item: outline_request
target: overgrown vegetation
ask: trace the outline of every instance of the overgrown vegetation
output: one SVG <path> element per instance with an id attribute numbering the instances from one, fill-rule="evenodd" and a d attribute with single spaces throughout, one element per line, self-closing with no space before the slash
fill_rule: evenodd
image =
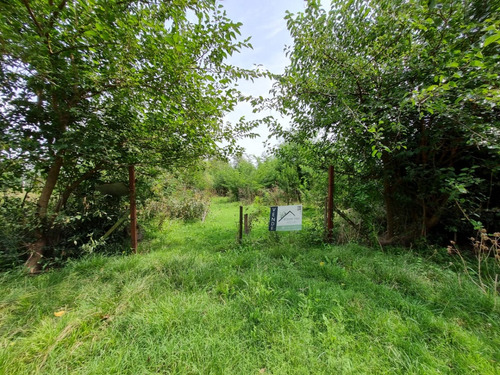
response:
<path id="1" fill-rule="evenodd" d="M 94 255 L 36 277 L 28 277 L 17 271 L 3 273 L 0 278 L 0 367 L 5 374 L 41 373 L 118 374 L 172 373 L 187 374 L 260 374 L 374 374 L 381 373 L 404 374 L 496 374 L 499 369 L 500 305 L 492 295 L 483 294 L 461 271 L 460 263 L 450 266 L 448 256 L 439 251 L 426 258 L 405 249 L 392 248 L 384 252 L 357 245 L 339 246 L 312 243 L 307 233 L 281 233 L 277 237 L 268 234 L 264 215 L 240 247 L 235 240 L 238 204 L 218 198 L 213 203 L 205 222 L 188 223 L 167 219 L 161 229 L 146 234 L 150 240 L 141 244 L 140 255 L 106 257 Z M 312 211 L 305 212 L 305 229 L 309 228 Z"/>
<path id="2" fill-rule="evenodd" d="M 498 1 L 338 0 L 325 10 L 317 0 L 308 0 L 304 13 L 286 16 L 295 45 L 289 47 L 290 66 L 276 80 L 273 100 L 245 98 L 234 88 L 237 79 L 271 75 L 227 65 L 225 58 L 250 44 L 248 39 L 237 39 L 241 25 L 230 20 L 217 0 L 187 1 L 130 0 L 56 1 L 0 1 L 0 374 L 93 374 L 264 374 L 497 374 L 500 370 L 500 232 L 499 74 L 500 8 Z M 270 129 L 284 141 L 267 156 L 248 158 L 236 153 L 236 140 L 259 122 L 223 124 L 222 117 L 241 100 L 276 108 L 293 119 L 290 129 L 273 122 Z M 267 226 L 268 206 L 303 203 L 304 226 L 301 232 L 269 233 Z M 130 254 L 128 227 L 128 165 L 135 165 L 141 242 L 138 256 Z M 335 221 L 333 243 L 325 243 L 325 202 L 328 166 L 335 166 Z M 249 234 L 236 241 L 239 204 L 249 218 Z"/>
<path id="3" fill-rule="evenodd" d="M 125 230 L 108 231 L 126 220 L 126 166 L 137 164 L 139 202 L 143 221 L 155 220 L 160 224 L 169 217 L 191 221 L 205 218 L 212 193 L 238 201 L 266 205 L 302 203 L 315 211 L 314 226 L 319 238 L 323 230 L 326 171 L 331 164 L 335 167 L 335 209 L 340 218 L 335 235 L 337 243 L 359 242 L 377 246 L 398 244 L 410 247 L 425 243 L 446 246 L 453 238 L 464 250 L 469 238 L 482 228 L 491 234 L 500 229 L 499 77 L 500 11 L 499 1 L 437 1 L 341 0 L 324 9 L 318 0 L 309 0 L 304 12 L 286 17 L 294 43 L 287 51 L 292 62 L 283 75 L 276 77 L 273 100 L 243 98 L 235 88 L 236 80 L 265 75 L 226 64 L 226 57 L 250 46 L 248 39 L 238 38 L 241 25 L 228 19 L 221 4 L 214 0 L 192 2 L 130 1 L 56 2 L 36 1 L 0 2 L 0 83 L 0 158 L 0 221 L 0 268 L 7 269 L 24 262 L 33 273 L 89 251 L 122 252 Z M 276 108 L 293 120 L 290 129 L 274 122 L 270 129 L 284 140 L 269 156 L 250 159 L 236 157 L 229 163 L 220 160 L 220 156 L 234 153 L 237 138 L 251 131 L 253 124 L 225 125 L 221 118 L 241 100 Z M 100 187 L 121 186 L 121 194 L 98 193 Z"/>
<path id="4" fill-rule="evenodd" d="M 490 293 L 497 296 L 500 292 L 500 232 L 489 234 L 483 229 L 478 232 L 478 238 L 470 237 L 472 243 L 475 260 L 469 256 L 471 254 L 465 254 L 466 260 L 459 249 L 455 241 L 451 241 L 451 243 L 448 247 L 448 254 L 453 255 L 458 255 L 463 265 L 463 272 L 485 293 Z"/>
<path id="5" fill-rule="evenodd" d="M 35 238 L 29 244 L 27 266 L 33 273 L 38 271 L 44 258 L 51 257 L 56 237 L 67 238 L 78 232 L 78 228 L 62 227 L 55 221 L 61 216 L 71 219 L 80 216 L 66 207 L 81 203 L 79 197 L 98 176 L 134 164 L 145 166 L 188 166 L 202 158 L 233 151 L 238 134 L 246 134 L 247 127 L 223 124 L 222 118 L 241 98 L 233 83 L 240 78 L 257 77 L 258 73 L 237 68 L 226 63 L 227 57 L 243 48 L 251 47 L 247 40 L 236 40 L 241 24 L 232 22 L 214 0 L 192 1 L 117 0 L 73 1 L 33 1 L 0 1 L 0 124 L 1 134 L 0 187 L 2 191 L 23 191 L 28 181 L 37 180 L 35 213 L 30 230 Z M 228 146 L 221 150 L 220 143 L 224 142 Z M 92 214 L 99 212 L 98 204 Z"/>
<path id="6" fill-rule="evenodd" d="M 352 203 L 375 199 L 384 206 L 384 232 L 380 239 L 383 244 L 410 244 L 423 239 L 445 242 L 455 234 L 463 241 L 483 225 L 490 233 L 498 230 L 500 221 L 499 146 L 500 30 L 499 1 L 444 1 L 341 0 L 324 9 L 317 0 L 309 0 L 305 12 L 287 15 L 288 27 L 295 43 L 288 50 L 291 62 L 274 87 L 274 101 L 268 103 L 293 119 L 291 129 L 274 123 L 273 132 L 291 142 L 307 146 L 316 160 L 327 160 L 335 165 L 337 174 L 345 176 L 345 190 L 354 198 Z"/>

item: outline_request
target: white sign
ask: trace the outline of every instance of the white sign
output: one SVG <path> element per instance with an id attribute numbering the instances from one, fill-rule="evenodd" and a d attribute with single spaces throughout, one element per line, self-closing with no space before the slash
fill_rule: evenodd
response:
<path id="1" fill-rule="evenodd" d="M 291 206 L 277 206 L 271 207 L 269 225 L 269 231 L 293 231 L 302 229 L 302 205 L 295 205 Z"/>

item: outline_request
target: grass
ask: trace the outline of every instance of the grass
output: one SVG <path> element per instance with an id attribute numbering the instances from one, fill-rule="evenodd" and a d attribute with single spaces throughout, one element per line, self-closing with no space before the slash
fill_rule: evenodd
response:
<path id="1" fill-rule="evenodd" d="M 482 294 L 474 284 L 454 270 L 406 251 L 383 252 L 356 245 L 334 246 L 315 244 L 305 233 L 281 233 L 275 236 L 267 232 L 264 218 L 255 224 L 252 234 L 240 245 L 236 244 L 237 205 L 217 198 L 205 223 L 168 222 L 161 231 L 150 232 L 148 240 L 142 244 L 139 256 L 91 257 L 70 263 L 67 267 L 32 278 L 14 271 L 0 276 L 0 373 L 5 374 L 376 374 L 498 374 L 500 370 L 500 311 L 494 297 Z M 64 310 L 60 318 L 53 314 Z"/>

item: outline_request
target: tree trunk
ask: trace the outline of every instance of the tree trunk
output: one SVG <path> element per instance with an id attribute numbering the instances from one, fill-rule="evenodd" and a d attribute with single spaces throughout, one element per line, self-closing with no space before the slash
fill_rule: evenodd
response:
<path id="1" fill-rule="evenodd" d="M 393 158 L 385 151 L 382 156 L 383 170 L 382 179 L 383 177 L 383 197 L 386 210 L 386 216 L 387 226 L 384 240 L 391 241 L 394 237 L 396 233 L 394 198 L 393 196 L 395 183 L 394 180 L 394 171 Z"/>
<path id="2" fill-rule="evenodd" d="M 395 210 L 393 196 L 393 190 L 391 185 L 387 178 L 384 181 L 384 199 L 386 210 L 386 216 L 387 224 L 386 237 L 389 242 L 395 235 Z"/>
<path id="3" fill-rule="evenodd" d="M 57 182 L 63 162 L 62 154 L 58 154 L 49 170 L 45 183 L 37 203 L 37 215 L 39 226 L 35 231 L 36 240 L 30 247 L 30 255 L 25 265 L 29 273 L 33 274 L 40 272 L 40 261 L 43 257 L 45 249 L 47 245 L 48 233 L 49 228 L 48 227 L 47 217 L 49 202 Z"/>

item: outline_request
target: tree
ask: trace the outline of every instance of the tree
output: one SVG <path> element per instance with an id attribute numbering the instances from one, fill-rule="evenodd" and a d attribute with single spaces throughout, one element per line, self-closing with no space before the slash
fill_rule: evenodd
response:
<path id="1" fill-rule="evenodd" d="M 275 127 L 275 132 L 290 141 L 301 142 L 312 139 L 323 151 L 326 145 L 333 152 L 338 173 L 356 173 L 358 177 L 378 181 L 386 212 L 386 232 L 381 241 L 387 243 L 406 242 L 425 235 L 443 221 L 442 217 L 453 217 L 456 223 L 464 208 L 460 203 L 468 202 L 468 215 L 479 214 L 487 207 L 499 207 L 494 194 L 499 190 L 499 155 L 498 150 L 500 66 L 498 2 L 460 1 L 433 1 L 346 0 L 333 3 L 329 12 L 322 9 L 317 1 L 309 1 L 305 13 L 287 16 L 288 26 L 295 43 L 288 51 L 291 61 L 275 90 L 277 108 L 294 119 L 290 132 Z"/>
<path id="2" fill-rule="evenodd" d="M 231 198 L 237 201 L 244 200 L 253 200 L 258 191 L 262 186 L 259 177 L 257 169 L 252 163 L 243 156 L 239 156 L 231 163 L 219 160 L 212 161 L 210 165 L 210 171 L 213 177 L 213 188 L 216 193 L 220 195 L 225 195 L 230 194 Z"/>
<path id="3" fill-rule="evenodd" d="M 235 41 L 240 25 L 230 21 L 215 0 L 194 1 L 116 0 L 69 1 L 65 0 L 18 0 L 0 3 L 0 74 L 1 88 L 2 164 L 8 166 L 2 175 L 21 165 L 40 174 L 44 180 L 37 204 L 38 229 L 27 266 L 34 271 L 46 248 L 55 217 L 81 183 L 103 169 L 132 164 L 162 164 L 170 167 L 220 152 L 219 141 L 229 141 L 229 149 L 234 146 L 232 129 L 221 124 L 222 114 L 234 107 L 239 93 L 231 87 L 235 79 L 256 75 L 251 72 L 240 70 L 224 63 L 224 59 L 241 48 L 248 47 L 248 41 Z"/>

